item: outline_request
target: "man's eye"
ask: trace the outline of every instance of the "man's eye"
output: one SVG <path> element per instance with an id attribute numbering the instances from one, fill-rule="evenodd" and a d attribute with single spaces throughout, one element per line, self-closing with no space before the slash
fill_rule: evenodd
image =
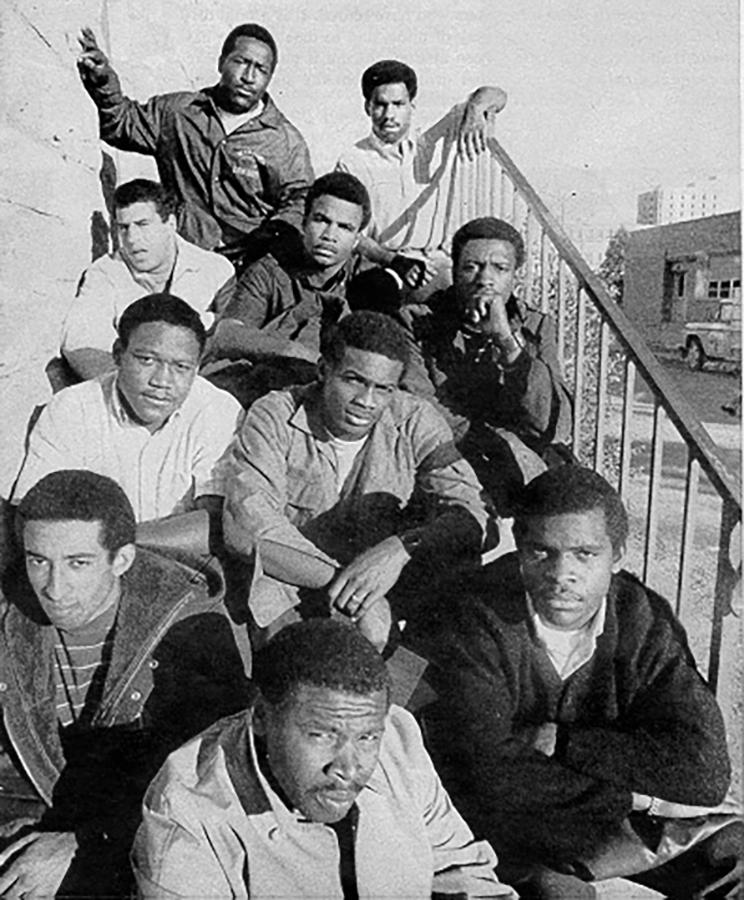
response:
<path id="1" fill-rule="evenodd" d="M 180 364 L 176 364 L 175 367 L 178 372 L 184 374 L 191 372 L 193 367 L 188 364 L 182 363 Z"/>
<path id="2" fill-rule="evenodd" d="M 35 567 L 38 567 L 45 564 L 46 561 L 42 558 L 33 557 L 27 556 L 26 559 L 27 565 Z"/>
<path id="3" fill-rule="evenodd" d="M 77 570 L 88 566 L 90 561 L 84 560 L 71 560 L 69 563 L 70 569 Z"/>
<path id="4" fill-rule="evenodd" d="M 374 744 L 380 741 L 381 736 L 381 732 L 373 732 L 360 735 L 358 739 L 360 743 L 369 744 Z"/>
<path id="5" fill-rule="evenodd" d="M 576 555 L 579 559 L 584 560 L 592 559 L 595 555 L 594 551 L 586 549 L 580 549 L 576 551 Z"/>
<path id="6" fill-rule="evenodd" d="M 149 365 L 154 362 L 154 358 L 149 356 L 139 355 L 135 355 L 135 359 L 142 365 Z"/>

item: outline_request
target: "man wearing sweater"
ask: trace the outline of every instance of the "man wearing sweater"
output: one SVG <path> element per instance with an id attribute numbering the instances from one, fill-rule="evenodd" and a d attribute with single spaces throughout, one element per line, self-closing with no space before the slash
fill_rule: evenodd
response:
<path id="1" fill-rule="evenodd" d="M 514 525 L 517 553 L 498 559 L 466 593 L 467 611 L 442 648 L 440 690 L 444 707 L 430 716 L 430 730 L 441 764 L 443 780 L 473 828 L 493 844 L 502 863 L 499 874 L 517 887 L 522 898 L 596 897 L 591 881 L 625 875 L 672 896 L 708 896 L 712 886 L 724 887 L 732 898 L 741 887 L 742 820 L 723 804 L 731 777 L 723 722 L 715 697 L 697 670 L 683 629 L 665 601 L 620 567 L 629 526 L 620 496 L 599 474 L 577 466 L 563 466 L 543 473 L 525 488 Z"/>

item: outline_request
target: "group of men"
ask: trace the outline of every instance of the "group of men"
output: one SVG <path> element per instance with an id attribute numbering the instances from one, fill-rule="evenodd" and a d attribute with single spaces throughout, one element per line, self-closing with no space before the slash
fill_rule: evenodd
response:
<path id="1" fill-rule="evenodd" d="M 130 101 L 90 29 L 81 34 L 80 74 L 99 111 L 100 135 L 113 146 L 154 156 L 162 183 L 140 179 L 118 186 L 112 199 L 116 250 L 87 268 L 63 326 L 61 351 L 74 384 L 55 393 L 33 426 L 12 497 L 17 557 L 3 572 L 0 669 L 3 726 L 0 762 L 0 893 L 4 896 L 126 896 L 136 886 L 143 897 L 594 896 L 592 881 L 625 874 L 678 896 L 733 896 L 741 886 L 742 822 L 724 802 L 730 776 L 722 717 L 667 603 L 621 569 L 628 522 L 619 497 L 603 478 L 567 460 L 572 415 L 549 316 L 531 309 L 513 294 L 525 247 L 517 230 L 497 218 L 474 219 L 437 245 L 423 215 L 433 141 L 443 136 L 457 153 L 483 152 L 486 121 L 506 103 L 500 88 L 480 88 L 419 139 L 409 131 L 418 86 L 414 71 L 399 61 L 381 60 L 363 72 L 362 91 L 372 133 L 339 158 L 337 170 L 314 180 L 306 143 L 266 93 L 277 62 L 277 45 L 265 27 L 235 27 L 221 49 L 216 86 Z M 413 649 L 427 657 L 422 690 L 401 684 L 400 662 Z M 482 551 L 495 546 L 502 555 L 483 569 Z M 517 552 L 504 554 L 511 518 Z M 420 724 L 394 700 L 415 706 Z"/>

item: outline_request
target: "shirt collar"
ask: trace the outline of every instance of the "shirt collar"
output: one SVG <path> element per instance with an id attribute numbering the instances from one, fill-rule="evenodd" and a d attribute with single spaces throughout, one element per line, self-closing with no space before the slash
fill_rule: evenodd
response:
<path id="1" fill-rule="evenodd" d="M 402 140 L 393 144 L 383 141 L 371 130 L 368 139 L 370 146 L 384 158 L 392 159 L 398 161 L 404 160 L 415 153 L 415 141 L 409 132 L 408 136 Z"/>
<path id="2" fill-rule="evenodd" d="M 277 129 L 281 127 L 283 118 L 268 92 L 263 95 L 264 108 L 261 113 L 244 124 L 259 122 L 264 126 Z M 212 85 L 197 92 L 194 100 L 197 104 L 211 109 L 215 116 L 219 117 L 218 107 L 214 99 L 217 85 Z M 240 133 L 244 126 L 242 125 L 231 134 Z"/>
<path id="3" fill-rule="evenodd" d="M 542 644 L 561 678 L 565 680 L 594 656 L 597 640 L 604 631 L 607 602 L 607 597 L 603 598 L 600 606 L 592 619 L 581 628 L 575 631 L 562 631 L 551 627 L 544 622 L 537 613 L 531 598 L 527 592 L 526 597 L 527 605 L 537 639 Z"/>

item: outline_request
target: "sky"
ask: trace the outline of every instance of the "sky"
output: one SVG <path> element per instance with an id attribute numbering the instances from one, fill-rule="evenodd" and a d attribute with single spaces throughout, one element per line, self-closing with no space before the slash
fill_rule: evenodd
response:
<path id="1" fill-rule="evenodd" d="M 141 99 L 153 93 L 198 86 L 214 81 L 216 55 L 225 32 L 240 21 L 255 20 L 270 28 L 279 45 L 279 64 L 270 90 L 278 104 L 306 136 L 318 174 L 332 168 L 339 151 L 368 132 L 358 81 L 364 68 L 379 58 L 400 58 L 415 67 L 420 81 L 416 120 L 424 128 L 480 84 L 495 84 L 505 89 L 510 100 L 497 121 L 500 141 L 534 185 L 556 203 L 563 201 L 568 215 L 592 208 L 600 215 L 626 220 L 634 214 L 636 194 L 659 183 L 677 186 L 691 179 L 716 175 L 729 195 L 729 208 L 738 207 L 739 147 L 739 13 L 737 0 L 498 0 L 383 0 L 373 3 L 356 0 L 241 0 L 225 0 L 208 6 L 200 0 L 180 0 L 185 22 L 198 13 L 201 34 L 196 41 L 174 26 L 170 4 L 160 4 L 163 28 L 151 20 L 141 27 L 130 21 L 130 30 L 142 29 L 130 47 L 110 48 L 129 93 Z M 148 51 L 162 56 L 164 39 L 171 47 L 173 62 L 164 83 L 162 63 L 148 72 Z M 113 15 L 127 5 L 112 2 Z"/>

